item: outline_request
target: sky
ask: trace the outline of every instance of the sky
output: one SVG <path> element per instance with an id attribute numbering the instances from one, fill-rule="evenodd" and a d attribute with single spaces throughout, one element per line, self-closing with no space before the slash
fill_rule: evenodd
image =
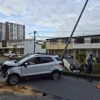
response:
<path id="1" fill-rule="evenodd" d="M 33 37 L 33 32 L 36 31 L 37 31 L 36 35 L 37 39 L 49 38 L 58 37 L 64 37 L 69 36 L 76 22 L 81 11 L 86 0 L 0 0 L 0 22 L 4 22 L 8 21 L 9 22 L 17 23 L 25 25 L 26 29 L 26 38 L 31 38 Z M 77 28 L 74 35 L 84 35 L 95 34 L 99 34 L 100 32 L 100 0 L 89 0 L 88 4 L 85 10 Z M 31 32 L 32 34 L 30 34 Z"/>

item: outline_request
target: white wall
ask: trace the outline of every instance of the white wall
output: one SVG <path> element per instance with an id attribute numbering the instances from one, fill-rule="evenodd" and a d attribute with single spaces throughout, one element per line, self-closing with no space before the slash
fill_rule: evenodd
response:
<path id="1" fill-rule="evenodd" d="M 35 46 L 35 53 L 41 53 L 41 45 L 37 44 Z"/>
<path id="2" fill-rule="evenodd" d="M 30 39 L 31 40 L 24 40 L 23 42 L 24 54 L 24 55 L 28 53 L 30 54 L 34 54 L 34 40 Z"/>
<path id="3" fill-rule="evenodd" d="M 42 49 L 41 45 L 37 44 L 35 46 L 35 53 L 46 53 L 46 49 Z"/>
<path id="4" fill-rule="evenodd" d="M 84 43 L 74 43 L 73 41 L 72 45 L 73 43 L 73 49 L 99 49 L 100 47 L 100 43 L 91 43 L 91 37 L 85 37 L 84 39 Z M 74 42 L 74 39 L 73 40 Z"/>

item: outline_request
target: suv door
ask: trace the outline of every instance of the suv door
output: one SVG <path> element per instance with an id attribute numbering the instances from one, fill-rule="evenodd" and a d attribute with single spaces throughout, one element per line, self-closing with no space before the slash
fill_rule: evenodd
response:
<path id="1" fill-rule="evenodd" d="M 51 72 L 51 68 L 52 68 L 54 64 L 54 60 L 50 57 L 40 57 L 41 68 L 40 66 L 41 74 L 51 73 L 49 72 Z"/>
<path id="2" fill-rule="evenodd" d="M 24 76 L 35 75 L 40 74 L 40 65 L 42 64 L 35 63 L 35 58 L 32 58 L 26 62 L 22 65 L 24 65 L 22 68 L 22 76 Z M 26 63 L 27 63 L 29 65 L 25 66 Z"/>

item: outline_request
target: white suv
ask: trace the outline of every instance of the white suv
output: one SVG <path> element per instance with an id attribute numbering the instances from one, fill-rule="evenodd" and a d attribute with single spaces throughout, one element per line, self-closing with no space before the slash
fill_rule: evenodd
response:
<path id="1" fill-rule="evenodd" d="M 8 77 L 7 76 L 7 80 L 9 84 L 9 85 L 13 85 L 17 84 L 20 80 L 20 79 L 24 77 L 29 76 L 29 77 L 35 75 L 45 75 L 43 74 L 48 75 L 46 74 L 50 75 L 53 80 L 58 80 L 60 77 L 62 70 L 62 62 L 59 58 L 58 56 L 54 55 L 47 55 L 37 54 L 33 54 L 35 55 L 26 56 L 19 60 L 13 61 L 7 61 L 2 65 L 1 70 L 1 71 L 4 76 L 7 75 Z"/>

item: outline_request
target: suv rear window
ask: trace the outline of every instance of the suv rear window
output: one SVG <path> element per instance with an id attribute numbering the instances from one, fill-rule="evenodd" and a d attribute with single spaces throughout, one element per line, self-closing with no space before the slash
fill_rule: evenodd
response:
<path id="1" fill-rule="evenodd" d="M 61 58 L 57 57 L 54 58 L 58 61 L 61 61 Z"/>
<path id="2" fill-rule="evenodd" d="M 55 61 L 50 57 L 40 57 L 41 61 L 41 63 L 46 63 Z"/>

